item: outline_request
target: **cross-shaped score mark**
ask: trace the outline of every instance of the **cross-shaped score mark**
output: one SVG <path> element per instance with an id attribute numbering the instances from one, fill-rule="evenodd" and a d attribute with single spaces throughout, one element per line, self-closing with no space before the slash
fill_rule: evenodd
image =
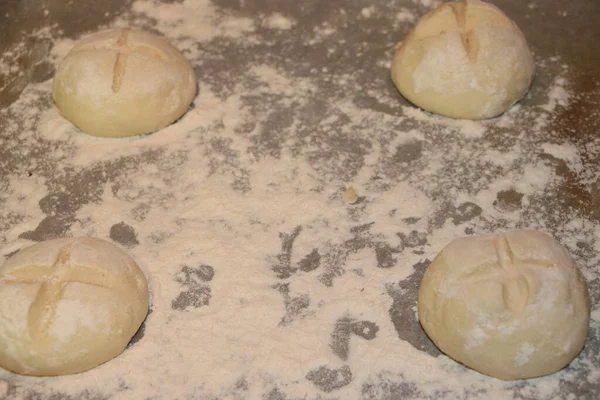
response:
<path id="1" fill-rule="evenodd" d="M 478 55 L 478 48 L 477 41 L 472 30 L 466 28 L 467 9 L 469 5 L 467 1 L 462 2 L 450 3 L 448 4 L 452 11 L 456 20 L 463 45 L 468 56 L 471 61 L 475 62 Z"/>
<path id="2" fill-rule="evenodd" d="M 117 93 L 120 89 L 126 66 L 128 56 L 129 52 L 129 47 L 127 46 L 128 32 L 127 30 L 123 30 L 120 35 L 117 41 L 117 57 L 113 69 L 113 74 L 112 89 L 114 93 Z"/>
<path id="3" fill-rule="evenodd" d="M 494 239 L 497 260 L 497 264 L 490 271 L 488 267 L 483 270 L 477 270 L 469 274 L 464 281 L 468 284 L 472 284 L 491 280 L 500 281 L 502 284 L 502 293 L 505 306 L 513 313 L 518 313 L 525 309 L 529 301 L 530 296 L 534 294 L 537 284 L 535 279 L 532 275 L 531 271 L 536 268 L 548 268 L 553 266 L 552 262 L 536 259 L 518 259 L 514 254 L 510 246 L 508 239 L 505 235 L 500 235 Z"/>
<path id="4" fill-rule="evenodd" d="M 120 33 L 114 49 L 117 53 L 117 56 L 114 64 L 113 71 L 112 89 L 113 93 L 119 92 L 125 72 L 128 56 L 134 53 L 137 54 L 142 54 L 165 62 L 169 61 L 167 56 L 157 48 L 149 45 L 131 45 L 129 38 L 129 30 L 123 29 Z"/>
<path id="5" fill-rule="evenodd" d="M 28 326 L 31 337 L 35 340 L 42 339 L 47 333 L 49 327 L 56 313 L 57 305 L 63 295 L 65 288 L 72 283 L 87 284 L 107 288 L 118 288 L 118 282 L 109 272 L 99 269 L 74 265 L 70 262 L 72 248 L 74 244 L 73 242 L 63 247 L 60 251 L 55 261 L 51 267 L 31 265 L 9 271 L 0 275 L 0 283 L 9 284 L 40 284 L 38 291 L 29 309 L 28 316 Z"/>

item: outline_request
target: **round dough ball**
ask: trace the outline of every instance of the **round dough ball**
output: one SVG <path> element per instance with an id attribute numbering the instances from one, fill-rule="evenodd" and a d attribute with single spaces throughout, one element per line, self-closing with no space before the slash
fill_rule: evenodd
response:
<path id="1" fill-rule="evenodd" d="M 502 380 L 525 379 L 554 373 L 566 366 L 579 354 L 586 340 L 590 316 L 590 302 L 586 282 L 564 247 L 547 234 L 530 230 L 518 230 L 496 235 L 464 237 L 453 241 L 440 252 L 429 267 L 421 283 L 418 298 L 418 316 L 424 330 L 441 351 L 470 368 Z"/>
<path id="2" fill-rule="evenodd" d="M 79 373 L 95 367 L 113 358 L 123 351 L 144 320 L 148 310 L 148 290 L 146 278 L 135 262 L 122 250 L 109 242 L 94 238 L 48 240 L 23 249 L 8 259 L 0 269 L 0 363 L 0 367 L 20 374 L 38 376 L 49 376 Z"/>
<path id="3" fill-rule="evenodd" d="M 450 117 L 464 119 L 482 119 L 494 117 L 506 111 L 526 93 L 533 77 L 534 61 L 523 35 L 515 23 L 493 5 L 475 0 L 445 3 L 422 17 L 414 29 L 396 50 L 391 69 L 392 80 L 402 95 L 414 104 L 428 111 Z"/>
<path id="4" fill-rule="evenodd" d="M 182 116 L 189 107 L 196 93 L 196 76 L 190 64 L 181 53 L 164 38 L 147 32 L 123 29 L 99 32 L 78 42 L 62 61 L 56 72 L 53 84 L 53 97 L 62 115 L 83 131 L 91 135 L 105 137 L 124 137 L 147 133 L 163 128 Z"/>

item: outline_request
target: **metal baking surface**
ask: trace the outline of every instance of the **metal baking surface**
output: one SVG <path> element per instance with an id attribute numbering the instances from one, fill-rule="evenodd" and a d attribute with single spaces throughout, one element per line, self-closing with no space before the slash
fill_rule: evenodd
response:
<path id="1" fill-rule="evenodd" d="M 298 21 L 297 29 L 279 33 L 278 43 L 268 47 L 248 43 L 252 51 L 238 52 L 234 43 L 222 38 L 204 46 L 205 62 L 199 79 L 223 79 L 222 71 L 230 68 L 241 74 L 244 65 L 260 57 L 263 63 L 277 66 L 284 57 L 290 74 L 310 77 L 312 68 L 319 70 L 326 66 L 330 75 L 358 74 L 361 84 L 372 89 L 347 95 L 354 103 L 364 111 L 401 117 L 402 106 L 411 107 L 396 91 L 387 73 L 371 64 L 370 60 L 391 59 L 390 42 L 401 40 L 414 23 L 408 20 L 394 27 L 396 10 L 405 7 L 419 15 L 427 12 L 426 1 L 331 0 L 327 1 L 212 0 L 220 10 L 253 19 L 277 11 Z M 545 67 L 538 70 L 530 92 L 519 106 L 533 109 L 548 100 L 544 95 L 567 63 L 569 91 L 578 95 L 564 107 L 557 107 L 551 116 L 544 141 L 558 143 L 569 142 L 578 149 L 586 169 L 600 169 L 598 153 L 587 154 L 587 146 L 600 135 L 600 54 L 598 43 L 600 36 L 600 2 L 596 0 L 548 1 L 494 0 L 496 4 L 515 21 L 524 33 L 537 61 L 546 61 Z M 52 38 L 77 38 L 107 24 L 131 8 L 131 1 L 10 1 L 0 2 L 0 53 L 11 51 L 16 43 L 25 41 L 27 45 L 17 57 L 18 68 L 0 74 L 0 109 L 6 109 L 17 100 L 27 85 L 46 81 L 53 76 L 55 65 L 47 60 L 54 41 L 33 37 L 33 32 L 47 26 Z M 40 200 L 40 208 L 46 215 L 34 229 L 20 233 L 21 238 L 38 241 L 63 236 L 74 222 L 76 211 L 99 196 L 103 186 L 117 174 L 118 162 L 77 172 L 66 170 L 58 181 L 53 178 L 53 170 L 62 166 L 50 164 L 46 168 L 30 171 L 28 160 L 56 150 L 56 143 L 42 141 L 25 157 L 5 149 L 5 131 L 9 123 L 23 123 L 10 120 L 10 112 L 0 123 L 0 188 L 6 183 L 7 176 L 20 170 L 45 176 L 52 184 L 50 195 Z M 521 204 L 519 193 L 498 193 L 498 208 L 521 214 L 524 221 L 541 207 L 554 210 L 554 217 L 546 219 L 544 229 L 553 233 L 569 222 L 564 216 L 574 214 L 600 225 L 600 182 L 582 183 L 565 162 L 541 151 L 532 151 L 530 157 L 553 167 L 557 184 L 526 206 Z M 422 264 L 414 266 L 415 272 L 388 294 L 395 300 L 389 313 L 400 338 L 409 342 L 416 348 L 435 357 L 440 354 L 421 329 L 412 312 L 421 278 L 428 263 L 426 259 Z M 600 330 L 592 326 L 586 346 L 580 357 L 588 362 L 579 364 L 572 378 L 564 381 L 557 373 L 559 391 L 550 398 L 600 399 L 600 380 L 586 379 L 600 369 Z M 312 159 L 313 165 L 350 182 L 363 161 L 364 149 L 373 138 L 361 137 L 358 132 L 356 141 L 337 138 L 313 137 L 330 150 Z M 475 203 L 452 204 L 443 202 L 443 189 L 433 201 L 438 206 L 433 222 L 451 220 L 457 225 L 480 217 L 481 208 Z M 419 158 L 424 150 L 419 145 L 394 150 L 380 171 L 393 179 L 404 180 L 411 171 L 407 163 Z M 499 148 L 519 140 L 518 136 L 534 123 L 537 116 L 533 113 L 508 131 L 502 129 L 473 140 Z M 330 42 L 309 48 L 302 42 L 302 35 L 324 21 L 328 21 L 336 31 Z M 416 387 L 398 382 L 381 389 L 385 399 L 428 398 Z M 579 243 L 575 257 L 583 269 L 598 269 L 600 265 L 585 264 L 598 253 L 600 237 Z M 277 158 L 288 138 L 274 135 L 263 139 L 253 150 Z M 306 131 L 317 130 L 325 108 L 317 104 L 303 116 Z M 278 111 L 266 122 L 265 131 L 288 125 L 286 106 L 274 104 Z M 116 227 L 111 232 L 111 239 L 126 246 L 136 246 L 130 227 Z M 355 15 L 370 5 L 375 6 L 377 17 L 355 24 L 342 16 Z M 345 88 L 320 81 L 316 97 L 327 103 L 329 90 L 353 90 L 352 81 Z M 600 280 L 588 281 L 593 311 L 600 307 Z M 327 161 L 338 152 L 344 152 L 343 168 L 335 171 Z M 11 373 L 0 372 L 0 380 L 8 383 L 7 397 L 16 392 Z M 524 381 L 513 386 L 514 398 L 530 398 L 521 390 L 532 383 Z M 455 189 L 468 191 L 474 182 L 456 176 Z M 397 97 L 398 107 L 392 107 L 377 100 L 378 94 Z M 374 398 L 366 385 L 356 398 Z M 454 141 L 469 142 L 463 137 L 456 135 L 445 138 L 450 145 Z M 13 222 L 0 218 L 0 229 L 7 231 Z M 480 171 L 471 175 L 491 173 L 484 164 L 474 164 Z M 502 221 L 489 221 L 490 230 L 503 228 Z M 427 122 L 412 122 L 406 122 L 427 130 Z M 268 398 L 286 398 L 282 391 Z M 56 392 L 51 399 L 68 398 Z M 337 398 L 331 389 L 326 398 Z M 259 97 L 249 101 L 270 101 Z M 28 398 L 40 398 L 34 391 Z M 561 60 L 552 64 L 553 56 Z M 54 107 L 49 100 L 45 107 Z"/>

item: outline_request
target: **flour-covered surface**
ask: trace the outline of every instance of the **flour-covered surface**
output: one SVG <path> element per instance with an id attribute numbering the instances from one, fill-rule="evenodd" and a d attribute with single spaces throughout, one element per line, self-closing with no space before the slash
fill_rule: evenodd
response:
<path id="1" fill-rule="evenodd" d="M 5 2 L 0 5 L 0 246 L 4 259 L 25 245 L 51 238 L 87 235 L 108 239 L 122 246 L 137 260 L 149 279 L 152 310 L 127 351 L 96 369 L 73 376 L 33 379 L 0 370 L 0 398 L 17 399 L 472 399 L 598 399 L 600 392 L 600 58 L 598 47 L 600 5 L 597 1 L 501 0 L 494 2 L 521 26 L 536 58 L 537 73 L 529 94 L 504 116 L 483 122 L 456 121 L 427 114 L 402 99 L 388 76 L 393 49 L 422 14 L 438 3 L 430 0 L 360 1 L 229 0 L 40 2 Z M 592 302 L 592 317 L 588 342 L 580 356 L 565 370 L 545 378 L 505 383 L 470 371 L 440 353 L 423 333 L 416 316 L 417 290 L 426 267 L 441 248 L 458 236 L 498 232 L 523 226 L 549 232 L 568 248 L 588 281 Z M 53 69 L 79 37 L 105 27 L 139 27 L 161 33 L 184 52 L 195 67 L 200 90 L 191 110 L 173 125 L 153 134 L 128 139 L 97 139 L 81 133 L 59 115 L 51 100 Z"/>

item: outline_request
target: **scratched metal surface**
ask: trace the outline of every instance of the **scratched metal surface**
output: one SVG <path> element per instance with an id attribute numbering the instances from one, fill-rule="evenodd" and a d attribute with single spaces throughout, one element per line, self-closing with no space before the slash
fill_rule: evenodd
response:
<path id="1" fill-rule="evenodd" d="M 515 20 L 525 34 L 537 60 L 546 60 L 556 55 L 570 66 L 570 90 L 579 94 L 566 108 L 557 108 L 548 130 L 548 141 L 569 141 L 582 151 L 585 168 L 600 168 L 600 160 L 595 155 L 585 158 L 585 148 L 600 132 L 597 110 L 600 106 L 600 53 L 597 40 L 600 36 L 600 3 L 596 0 L 546 1 L 496 0 L 496 4 Z M 403 6 L 423 14 L 427 9 L 418 2 L 407 1 L 263 1 L 213 0 L 220 9 L 250 18 L 276 11 L 297 19 L 300 32 L 308 32 L 319 23 L 328 20 L 336 27 L 336 38 L 345 38 L 345 43 L 334 47 L 334 58 L 323 48 L 317 47 L 307 54 L 301 41 L 302 34 L 290 33 L 281 42 L 280 52 L 296 61 L 291 73 L 300 76 L 309 75 L 312 67 L 327 66 L 331 74 L 360 70 L 359 78 L 365 86 L 379 71 L 367 61 L 389 53 L 388 43 L 395 8 Z M 46 59 L 54 42 L 34 38 L 31 34 L 41 27 L 47 26 L 54 38 L 75 38 L 111 21 L 130 7 L 130 2 L 118 0 L 98 1 L 86 0 L 70 3 L 58 0 L 9 1 L 0 2 L 0 52 L 9 51 L 13 44 L 25 39 L 29 44 L 18 59 L 19 69 L 0 75 L 0 109 L 7 109 L 30 83 L 42 82 L 52 77 L 55 66 Z M 545 229 L 552 232 L 568 222 L 563 217 L 574 213 L 596 224 L 600 223 L 600 186 L 599 182 L 582 184 L 564 162 L 542 153 L 532 153 L 531 157 L 538 158 L 554 168 L 561 182 L 526 207 L 521 207 L 519 193 L 498 193 L 498 207 L 521 213 L 524 222 L 543 205 L 556 211 L 553 217 L 545 220 Z M 21 237 L 36 241 L 59 237 L 75 222 L 75 213 L 83 205 L 98 198 L 101 188 L 118 174 L 118 163 L 69 174 L 54 186 L 56 191 L 40 201 L 40 207 L 47 215 L 36 228 L 21 233 Z M 415 273 L 387 289 L 394 302 L 389 313 L 400 338 L 432 356 L 438 356 L 439 352 L 425 336 L 412 312 L 419 284 L 429 260 L 414 265 Z M 600 397 L 599 383 L 586 379 L 600 364 L 600 339 L 598 329 L 591 329 L 588 342 L 581 356 L 590 363 L 578 366 L 571 378 L 560 382 L 560 390 L 552 398 L 596 399 Z M 238 67 L 259 57 L 274 65 L 280 61 L 269 56 L 274 49 L 256 45 L 253 52 L 238 53 L 233 44 L 221 39 L 218 43 L 207 44 L 203 75 L 224 80 L 221 70 Z M 322 139 L 332 151 L 310 161 L 329 174 L 346 174 L 349 181 L 360 166 L 348 159 L 343 168 L 333 171 L 326 160 L 337 151 L 362 157 L 367 137 L 353 142 L 338 138 Z M 458 225 L 480 217 L 481 209 L 475 204 L 443 203 L 442 197 L 453 177 L 450 173 L 439 192 L 430 194 L 439 207 L 430 229 L 435 229 L 436 222 L 451 219 Z M 340 353 L 352 332 L 367 338 L 376 334 L 378 327 L 372 322 L 341 319 L 333 339 Z M 538 70 L 533 86 L 522 106 L 534 108 L 547 100 L 542 96 L 562 66 L 558 64 Z M 377 241 L 361 230 L 357 230 L 353 239 L 344 244 L 348 253 L 363 247 L 378 248 L 381 263 L 390 262 L 398 250 Z M 418 158 L 425 149 L 417 147 L 397 149 L 380 172 L 398 180 L 404 179 L 406 171 L 400 172 L 395 165 Z M 28 160 L 4 149 L 3 144 L 0 148 L 0 184 L 12 173 L 20 168 L 27 170 Z M 418 387 L 400 382 L 387 383 L 383 391 L 383 399 L 425 398 Z M 389 107 L 364 91 L 350 96 L 360 108 L 400 116 L 402 110 Z M 336 10 L 343 9 L 351 16 L 370 4 L 388 12 L 359 25 L 338 16 Z M 286 142 L 286 137 L 266 137 L 254 150 L 277 158 Z M 127 246 L 136 245 L 132 227 L 121 224 L 111 228 L 111 239 Z M 600 268 L 596 265 L 584 265 L 597 252 L 600 245 L 596 241 L 582 242 L 576 258 L 588 269 Z M 302 118 L 309 131 L 313 119 L 315 130 L 324 117 L 316 106 Z M 511 131 L 498 136 L 488 135 L 482 139 L 500 148 L 511 140 Z M 600 306 L 600 280 L 589 281 L 593 310 Z M 404 240 L 404 247 L 416 250 L 426 242 L 428 232 Z M 387 76 L 372 85 L 373 90 L 388 94 L 396 91 Z M 182 270 L 180 275 L 199 274 L 203 281 L 210 281 L 214 272 L 210 266 L 202 266 L 198 271 Z M 283 107 L 268 123 L 273 129 L 286 124 L 286 111 Z M 54 148 L 52 143 L 40 143 L 28 157 L 42 157 Z M 527 398 L 526 383 L 518 383 L 512 388 L 515 398 Z M 1 372 L 0 379 L 9 383 L 8 398 L 17 391 L 9 373 Z M 173 309 L 184 309 L 190 300 L 183 294 L 173 301 Z M 53 169 L 61 166 L 49 163 L 44 170 L 32 171 L 51 179 Z M 357 398 L 372 399 L 374 391 L 366 383 Z M 399 41 L 412 25 L 406 22 L 393 32 Z M 332 399 L 336 393 L 324 379 L 315 378 Z M 5 113 L 0 121 L 0 144 L 8 120 L 11 113 Z M 274 272 L 288 278 L 285 266 L 273 266 Z M 468 190 L 470 182 L 456 179 L 459 190 Z M 326 100 L 330 84 L 321 83 L 322 98 Z M 348 50 L 360 46 L 362 55 L 359 60 Z M 11 225 L 11 220 L 0 220 L 0 229 L 7 230 Z M 280 391 L 265 398 L 285 398 L 285 394 Z M 503 226 L 501 221 L 490 221 L 490 228 Z M 32 390 L 28 398 L 39 398 L 39 394 Z M 52 399 L 68 398 L 58 392 Z M 399 105 L 409 105 L 399 95 Z M 236 63 L 224 62 L 228 57 L 236 59 Z M 294 231 L 288 235 L 293 244 Z M 144 336 L 142 331 L 134 341 Z M 524 120 L 522 126 L 533 122 Z"/>

